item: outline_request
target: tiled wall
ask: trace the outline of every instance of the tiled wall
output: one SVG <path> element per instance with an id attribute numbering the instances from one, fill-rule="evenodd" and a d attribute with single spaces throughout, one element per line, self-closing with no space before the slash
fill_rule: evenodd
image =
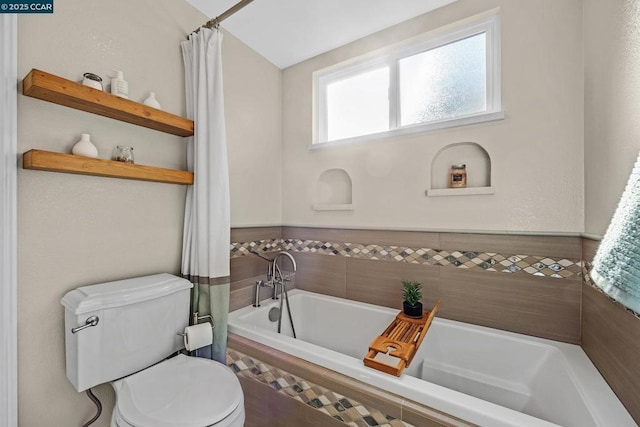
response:
<path id="1" fill-rule="evenodd" d="M 380 389 L 371 387 L 353 379 L 239 336 L 230 334 L 227 363 L 238 375 L 244 392 L 247 427 L 260 426 L 305 426 L 398 427 L 471 427 L 469 423 Z"/>
<path id="2" fill-rule="evenodd" d="M 265 278 L 267 263 L 249 252 L 248 248 L 265 253 L 286 249 L 294 254 L 298 265 L 295 286 L 302 289 L 401 309 L 401 279 L 417 280 L 424 284 L 424 303 L 427 308 L 441 298 L 443 302 L 438 314 L 442 317 L 581 345 L 635 419 L 640 425 L 640 364 L 640 316 L 627 310 L 590 285 L 583 278 L 599 242 L 577 237 L 415 232 L 290 227 L 232 229 L 231 268 L 231 310 L 248 305 L 252 302 L 254 280 Z"/>
<path id="3" fill-rule="evenodd" d="M 582 311 L 582 336 L 581 343 L 582 347 L 638 424 L 640 424 L 640 358 L 640 316 L 613 301 L 606 295 L 590 284 L 587 275 L 583 288 Z M 591 262 L 596 251 L 598 242 L 593 240 L 583 239 L 583 256 L 588 265 Z"/>
<path id="4" fill-rule="evenodd" d="M 302 289 L 395 308 L 402 307 L 400 279 L 418 280 L 424 284 L 424 306 L 431 307 L 439 298 L 443 301 L 439 313 L 441 317 L 578 344 L 580 338 L 581 258 L 581 245 L 579 237 L 551 237 L 334 229 L 287 227 L 233 230 L 231 255 L 232 309 L 250 304 L 252 300 L 253 285 L 257 278 L 264 278 L 267 263 L 249 252 L 249 248 L 262 253 L 285 249 L 293 253 L 299 266 L 294 285 Z"/>
<path id="5" fill-rule="evenodd" d="M 231 282 L 230 289 L 231 293 L 230 300 L 230 311 L 249 305 L 253 302 L 253 294 L 255 281 L 259 279 L 266 279 L 267 263 L 258 257 L 250 254 L 245 254 L 245 256 L 235 256 L 233 248 L 231 251 L 230 270 Z M 247 242 L 274 241 L 279 241 L 282 237 L 282 231 L 281 227 L 259 227 L 255 228 L 237 228 L 231 230 L 231 236 L 232 248 L 236 247 L 240 244 L 246 244 Z M 267 292 L 262 293 L 266 297 Z"/>

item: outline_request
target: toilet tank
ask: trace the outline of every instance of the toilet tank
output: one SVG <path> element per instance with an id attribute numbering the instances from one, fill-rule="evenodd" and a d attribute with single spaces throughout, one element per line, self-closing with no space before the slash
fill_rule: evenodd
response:
<path id="1" fill-rule="evenodd" d="M 159 274 L 81 287 L 67 293 L 61 301 L 65 309 L 65 340 L 67 377 L 78 391 L 83 391 L 96 385 L 120 378 L 143 369 L 167 357 L 183 347 L 183 338 L 177 334 L 182 333 L 189 320 L 190 292 L 192 285 L 189 281 L 169 274 Z M 97 325 L 72 333 L 71 329 L 84 324 L 90 316 L 98 316 L 99 320 Z"/>

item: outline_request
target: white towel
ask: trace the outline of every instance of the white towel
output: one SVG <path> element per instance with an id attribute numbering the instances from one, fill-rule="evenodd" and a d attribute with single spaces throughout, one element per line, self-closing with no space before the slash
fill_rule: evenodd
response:
<path id="1" fill-rule="evenodd" d="M 590 275 L 596 285 L 603 289 L 608 295 L 632 310 L 640 313 L 640 155 L 639 155 L 611 222 L 598 248 Z"/>

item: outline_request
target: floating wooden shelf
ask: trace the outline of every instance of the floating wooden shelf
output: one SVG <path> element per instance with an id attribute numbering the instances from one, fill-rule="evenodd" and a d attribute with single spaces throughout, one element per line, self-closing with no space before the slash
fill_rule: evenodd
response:
<path id="1" fill-rule="evenodd" d="M 380 371 L 397 376 L 401 375 L 402 371 L 409 366 L 424 338 L 441 303 L 440 299 L 430 312 L 424 311 L 421 319 L 407 317 L 401 311 L 381 335 L 374 340 L 369 347 L 369 351 L 363 360 L 365 365 Z"/>
<path id="2" fill-rule="evenodd" d="M 184 137 L 192 136 L 194 132 L 194 122 L 185 118 L 98 90 L 33 68 L 23 80 L 23 94 L 29 96 L 69 107 L 171 134 Z"/>
<path id="3" fill-rule="evenodd" d="M 157 182 L 189 185 L 193 184 L 194 176 L 192 172 L 154 167 L 86 157 L 69 154 L 51 152 L 40 150 L 31 150 L 23 154 L 23 168 L 28 169 L 67 173 L 99 176 Z"/>

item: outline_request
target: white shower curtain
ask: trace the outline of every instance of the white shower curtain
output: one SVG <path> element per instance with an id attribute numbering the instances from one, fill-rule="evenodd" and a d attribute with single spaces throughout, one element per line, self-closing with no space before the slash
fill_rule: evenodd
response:
<path id="1" fill-rule="evenodd" d="M 188 188 L 185 209 L 182 266 L 182 274 L 194 284 L 192 310 L 198 312 L 200 316 L 211 314 L 215 321 L 213 346 L 198 350 L 197 355 L 226 363 L 227 322 L 229 303 L 230 268 L 229 263 L 230 232 L 229 184 L 224 109 L 221 47 L 223 35 L 219 30 L 202 28 L 199 32 L 191 34 L 182 46 L 185 73 L 187 116 L 195 121 L 195 135 L 188 140 L 187 159 L 189 170 L 194 172 L 194 184 Z"/>

